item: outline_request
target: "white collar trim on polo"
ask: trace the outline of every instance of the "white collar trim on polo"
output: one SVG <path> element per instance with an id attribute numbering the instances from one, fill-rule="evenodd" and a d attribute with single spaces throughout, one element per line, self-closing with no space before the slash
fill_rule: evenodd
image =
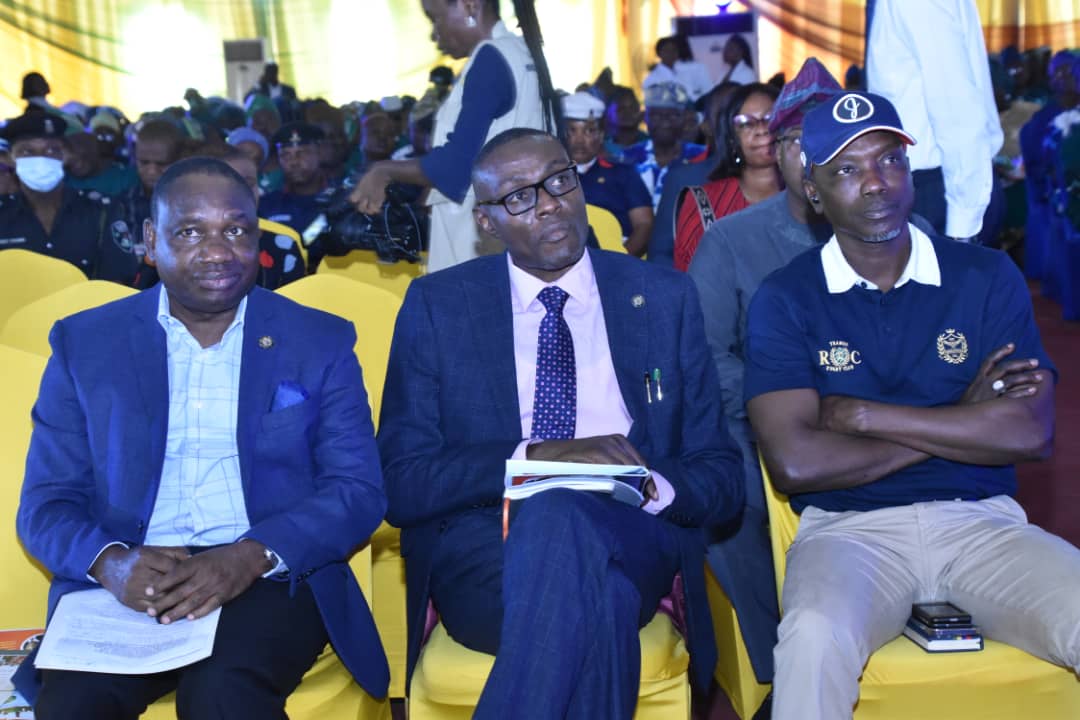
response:
<path id="1" fill-rule="evenodd" d="M 940 287 L 941 282 L 940 268 L 932 242 L 926 234 L 910 223 L 908 225 L 911 241 L 911 252 L 905 268 L 895 284 L 894 289 L 904 286 L 910 279 L 923 285 Z M 821 259 L 829 294 L 838 294 L 846 292 L 855 286 L 873 290 L 879 289 L 877 285 L 861 277 L 847 261 L 834 234 L 821 250 Z"/>

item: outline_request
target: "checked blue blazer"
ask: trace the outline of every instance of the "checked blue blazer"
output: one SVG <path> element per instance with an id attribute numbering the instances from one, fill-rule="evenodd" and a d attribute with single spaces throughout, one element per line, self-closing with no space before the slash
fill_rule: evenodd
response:
<path id="1" fill-rule="evenodd" d="M 310 585 L 335 651 L 359 683 L 375 697 L 386 696 L 389 678 L 388 666 L 367 603 L 345 559 L 370 536 L 385 514 L 386 499 L 361 370 L 353 352 L 356 336 L 351 324 L 256 287 L 250 292 L 245 316 L 238 406 L 237 437 L 242 483 L 251 529 L 245 535 L 273 549 L 288 565 L 290 583 Z M 158 286 L 139 294 L 59 321 L 50 335 L 53 352 L 42 379 L 17 522 L 18 533 L 28 551 L 54 574 L 49 600 L 49 614 L 62 594 L 92 587 L 85 575 L 103 546 L 116 541 L 138 546 L 145 537 L 163 465 L 167 431 L 169 394 L 165 331 L 157 320 Z M 38 694 L 31 661 L 22 663 L 15 686 L 31 701 Z M 281 403 L 282 387 L 296 395 L 284 408 Z"/>
<path id="2" fill-rule="evenodd" d="M 444 519 L 471 508 L 499 503 L 503 489 L 504 465 L 522 439 L 517 392 L 509 276 L 505 255 L 486 256 L 412 282 L 397 321 L 385 388 L 378 439 L 389 501 L 387 520 L 402 529 L 401 544 L 406 563 L 409 631 L 408 667 L 410 675 L 417 659 L 427 604 L 431 560 Z M 692 664 L 698 685 L 707 688 L 717 659 L 704 586 L 704 526 L 720 524 L 740 514 L 744 500 L 740 452 L 728 435 L 721 406 L 718 379 L 705 337 L 697 292 L 687 276 L 620 254 L 590 249 L 619 386 L 633 423 L 627 438 L 676 489 L 675 500 L 660 516 L 679 528 L 681 568 L 685 583 Z M 644 371 L 661 369 L 664 401 L 646 402 Z"/>

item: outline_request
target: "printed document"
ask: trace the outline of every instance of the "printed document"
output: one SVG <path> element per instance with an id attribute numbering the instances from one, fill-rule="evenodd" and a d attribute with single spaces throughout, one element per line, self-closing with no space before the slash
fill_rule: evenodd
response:
<path id="1" fill-rule="evenodd" d="M 36 668 L 122 674 L 151 674 L 186 666 L 211 655 L 221 608 L 196 621 L 180 620 L 164 626 L 154 618 L 124 606 L 107 589 L 100 588 L 65 594 L 59 602 L 47 629 L 35 662 Z"/>

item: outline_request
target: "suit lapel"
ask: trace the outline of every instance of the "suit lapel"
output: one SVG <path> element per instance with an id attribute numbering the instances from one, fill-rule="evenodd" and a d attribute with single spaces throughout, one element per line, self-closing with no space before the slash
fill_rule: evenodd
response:
<path id="1" fill-rule="evenodd" d="M 276 369 L 285 339 L 280 337 L 282 329 L 274 324 L 275 315 L 268 293 L 256 287 L 249 294 L 244 322 L 238 405 L 237 430 L 237 446 L 242 482 L 246 497 L 251 497 L 249 485 L 251 480 L 256 431 L 263 416 L 270 410 L 276 383 Z"/>
<path id="2" fill-rule="evenodd" d="M 623 399 L 633 422 L 628 438 L 636 447 L 646 437 L 647 407 L 644 383 L 644 373 L 653 369 L 647 366 L 649 331 L 649 297 L 645 290 L 642 274 L 634 265 L 614 261 L 620 259 L 605 253 L 590 250 L 597 285 L 601 300 L 612 360 Z"/>
<path id="3" fill-rule="evenodd" d="M 498 428 L 517 428 L 520 424 L 520 407 L 517 395 L 517 383 L 509 272 L 505 265 L 506 261 L 504 254 L 498 256 L 500 263 L 492 262 L 488 272 L 479 273 L 464 282 L 464 287 L 474 345 L 479 353 L 476 376 L 486 378 L 491 396 L 495 401 L 494 418 Z"/>
<path id="4" fill-rule="evenodd" d="M 142 438 L 149 444 L 147 456 L 152 477 L 157 478 L 163 465 L 169 414 L 169 390 L 165 332 L 157 319 L 159 291 L 145 291 L 138 299 L 134 320 L 129 329 L 129 358 L 132 370 L 129 375 L 135 377 L 148 430 L 144 432 L 138 431 L 131 435 L 129 439 Z M 131 457 L 139 457 L 139 453 L 132 451 Z"/>

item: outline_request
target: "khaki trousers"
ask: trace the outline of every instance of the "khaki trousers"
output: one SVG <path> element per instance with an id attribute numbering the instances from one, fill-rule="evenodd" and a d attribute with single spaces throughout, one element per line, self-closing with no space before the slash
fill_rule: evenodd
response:
<path id="1" fill-rule="evenodd" d="M 774 720 L 835 720 L 851 717 L 859 692 L 858 680 L 871 653 L 900 634 L 915 602 L 949 601 L 970 613 L 985 637 L 1007 643 L 1046 660 L 1080 671 L 1080 549 L 1029 523 L 1021 506 L 1005 495 L 974 502 L 931 502 L 865 512 L 833 513 L 810 507 L 803 512 L 798 533 L 788 553 L 783 598 L 784 613 L 775 647 Z"/>

